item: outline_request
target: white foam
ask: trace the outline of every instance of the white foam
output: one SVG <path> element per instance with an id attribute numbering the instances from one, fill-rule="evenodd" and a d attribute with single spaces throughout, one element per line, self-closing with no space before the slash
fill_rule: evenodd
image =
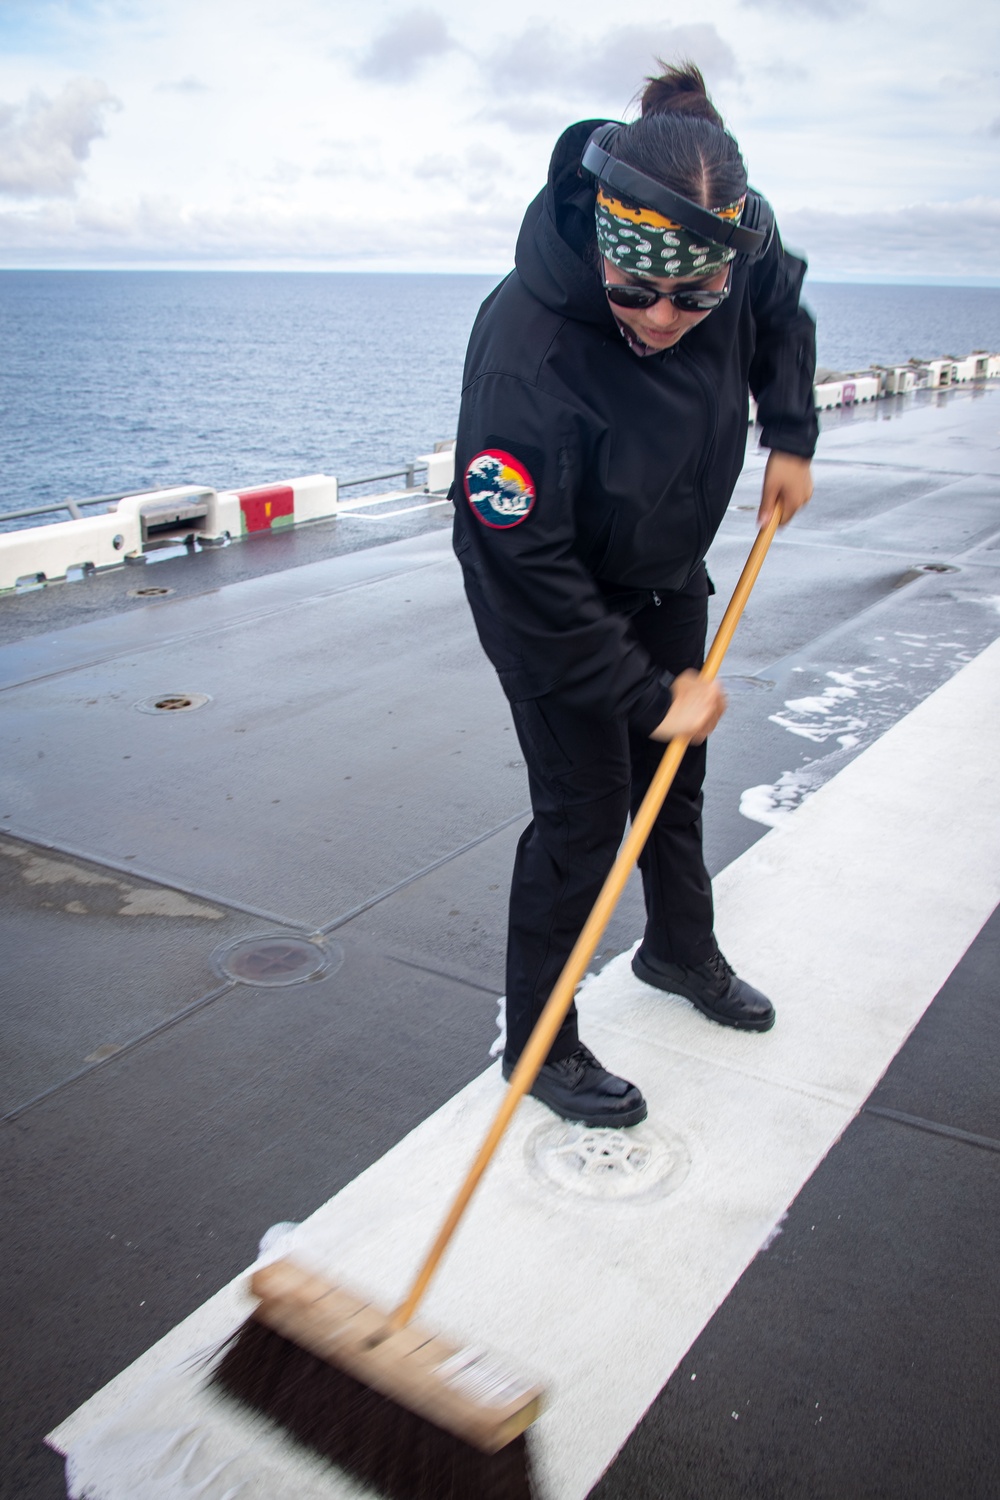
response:
<path id="1" fill-rule="evenodd" d="M 819 692 L 784 701 L 784 710 L 769 716 L 770 720 L 796 736 L 822 745 L 835 738 L 845 749 L 854 748 L 884 731 L 909 708 L 922 689 L 913 685 L 913 672 L 930 669 L 951 674 L 971 660 L 967 643 L 938 636 L 894 631 L 907 657 L 890 656 L 877 667 L 860 665 L 846 671 L 828 670 L 824 675 L 830 682 Z"/>
<path id="2" fill-rule="evenodd" d="M 488 1055 L 492 1058 L 501 1057 L 505 1048 L 507 1035 L 506 1026 L 506 995 L 501 995 L 497 1000 L 498 1011 L 496 1023 L 498 1035 L 491 1044 Z"/>
<path id="3" fill-rule="evenodd" d="M 814 788 L 809 785 L 808 777 L 794 772 L 784 772 L 776 783 L 759 785 L 747 789 L 741 794 L 739 812 L 748 819 L 770 827 L 777 827 L 788 821 Z"/>
<path id="4" fill-rule="evenodd" d="M 869 725 L 867 719 L 854 712 L 844 713 L 841 706 L 858 698 L 860 688 L 870 689 L 878 685 L 873 679 L 858 678 L 852 673 L 827 672 L 833 682 L 820 693 L 784 701 L 785 711 L 769 715 L 770 720 L 796 735 L 820 744 L 840 734 L 863 730 Z"/>

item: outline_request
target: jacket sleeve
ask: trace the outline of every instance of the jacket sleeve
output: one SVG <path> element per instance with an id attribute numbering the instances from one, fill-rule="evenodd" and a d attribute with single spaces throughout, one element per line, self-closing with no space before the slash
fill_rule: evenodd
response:
<path id="1" fill-rule="evenodd" d="M 758 419 L 762 425 L 761 446 L 811 458 L 819 435 L 812 388 L 815 376 L 815 326 L 813 318 L 800 304 L 801 287 L 807 263 L 785 250 L 776 227 L 767 251 L 750 270 L 750 297 L 756 332 L 755 352 L 749 370 L 749 384 L 758 406 Z"/>
<path id="2" fill-rule="evenodd" d="M 650 734 L 670 707 L 669 675 L 658 670 L 630 631 L 626 620 L 607 609 L 596 582 L 576 550 L 575 503 L 587 459 L 587 443 L 581 418 L 562 403 L 515 376 L 486 373 L 464 390 L 456 444 L 455 547 L 465 575 L 466 591 L 484 649 L 495 666 L 508 697 L 516 701 L 558 690 L 569 707 L 600 715 L 624 714 L 640 733 Z"/>

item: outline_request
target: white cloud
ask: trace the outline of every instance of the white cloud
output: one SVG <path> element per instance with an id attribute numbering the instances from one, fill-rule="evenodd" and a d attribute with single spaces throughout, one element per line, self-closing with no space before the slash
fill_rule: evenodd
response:
<path id="1" fill-rule="evenodd" d="M 425 9 L 414 9 L 396 16 L 387 28 L 376 37 L 357 65 L 358 76 L 384 83 L 408 82 L 415 78 L 426 61 L 444 54 L 456 47 L 444 20 L 437 12 Z"/>
<path id="2" fill-rule="evenodd" d="M 782 12 L 787 15 L 795 15 L 804 19 L 821 18 L 836 21 L 842 21 L 851 14 L 867 9 L 868 0 L 743 0 L 743 4 L 750 8 Z"/>
<path id="3" fill-rule="evenodd" d="M 664 24 L 617 26 L 598 38 L 580 36 L 544 23 L 534 23 L 482 58 L 482 66 L 492 93 L 511 96 L 555 96 L 621 101 L 620 108 L 642 89 L 645 76 L 658 71 L 658 58 L 668 62 L 695 59 L 709 81 L 736 76 L 737 68 L 734 52 L 710 23 L 675 26 Z"/>
<path id="4" fill-rule="evenodd" d="M 754 184 L 769 195 L 792 244 L 802 244 L 823 276 L 934 275 L 942 246 L 948 244 L 952 274 L 980 275 L 996 256 L 950 204 L 992 192 L 1000 132 L 994 59 L 1000 52 L 1000 6 L 982 4 L 945 14 L 938 0 L 867 0 L 716 0 L 709 21 L 656 25 L 658 6 L 617 26 L 605 0 L 507 0 L 501 10 L 448 0 L 257 0 L 238 6 L 235 0 L 0 0 L 0 100 L 41 102 L 6 106 L 0 119 L 0 257 L 5 265 L 185 261 L 267 263 L 314 257 L 318 263 L 388 264 L 504 272 L 509 265 L 520 215 L 544 180 L 555 137 L 576 119 L 626 116 L 657 57 L 694 59 L 744 151 Z M 76 101 L 77 132 L 56 117 L 85 72 L 105 92 Z M 94 146 L 113 94 L 123 101 L 122 125 Z"/>
<path id="5" fill-rule="evenodd" d="M 882 280 L 903 279 L 978 281 L 995 275 L 996 245 L 1000 236 L 1000 197 L 978 197 L 955 203 L 915 203 L 902 208 L 853 214 L 806 210 L 782 214 L 781 229 L 785 243 L 806 249 L 813 279 L 844 276 Z"/>
<path id="6" fill-rule="evenodd" d="M 413 169 L 415 177 L 428 180 L 439 179 L 450 181 L 458 181 L 462 172 L 462 164 L 457 158 L 438 155 L 434 155 L 421 159 Z"/>
<path id="7" fill-rule="evenodd" d="M 426 156 L 414 164 L 413 177 L 419 180 L 435 182 L 440 189 L 451 190 L 456 195 L 452 207 L 458 207 L 462 199 L 471 204 L 495 201 L 497 197 L 497 185 L 509 175 L 509 165 L 506 159 L 497 152 L 487 147 L 472 147 L 462 157 L 437 153 Z"/>
<path id="8" fill-rule="evenodd" d="M 521 214 L 521 203 L 483 193 L 475 203 L 463 192 L 435 205 L 433 214 L 403 222 L 391 209 L 369 219 L 361 235 L 356 215 L 343 211 L 307 211 L 274 198 L 250 205 L 194 206 L 161 198 L 111 204 L 85 198 L 73 203 L 49 202 L 19 213 L 0 213 L 0 264 L 58 265 L 67 263 L 62 246 L 72 244 L 72 265 L 199 264 L 304 266 L 374 270 L 505 269 L 510 265 Z"/>
<path id="9" fill-rule="evenodd" d="M 194 76 L 188 76 L 177 80 L 162 82 L 156 86 L 159 91 L 183 94 L 198 94 L 210 91 L 210 86 Z"/>
<path id="10" fill-rule="evenodd" d="M 516 197 L 482 189 L 484 180 L 497 181 L 503 170 L 502 159 L 489 156 L 477 190 L 471 193 L 463 183 L 475 171 L 474 156 L 424 158 L 417 178 L 437 184 L 433 214 L 408 214 L 404 225 L 391 209 L 369 221 L 367 234 L 359 237 L 357 217 L 343 209 L 308 211 L 273 198 L 267 203 L 194 207 L 178 201 L 148 198 L 113 205 L 92 200 L 46 203 L 24 210 L 0 214 L 0 260 L 10 264 L 63 264 L 62 247 L 70 243 L 77 264 L 250 264 L 384 270 L 478 270 L 502 272 L 510 266 L 523 205 Z M 1000 199 L 983 197 L 958 203 L 917 203 L 901 209 L 853 214 L 801 209 L 781 216 L 785 243 L 807 255 L 812 280 L 982 281 L 991 276 L 1000 229 Z M 959 218 L 966 227 L 959 243 L 951 233 Z"/>
<path id="11" fill-rule="evenodd" d="M 559 106 L 542 101 L 537 96 L 528 98 L 510 98 L 506 101 L 493 101 L 475 114 L 474 120 L 492 125 L 501 125 L 518 135 L 543 137 L 552 140 L 577 118 L 578 111 L 567 104 Z"/>
<path id="12" fill-rule="evenodd" d="M 106 84 L 96 79 L 78 78 L 69 81 L 53 100 L 34 90 L 20 106 L 0 102 L 0 193 L 15 198 L 72 196 L 82 176 L 92 142 L 103 136 L 106 111 L 119 105 Z"/>
<path id="13" fill-rule="evenodd" d="M 602 86 L 626 96 L 641 90 L 646 75 L 659 72 L 658 60 L 668 63 L 695 60 L 710 86 L 738 75 L 737 60 L 731 47 L 711 23 L 694 23 L 680 26 L 658 25 L 648 26 L 630 25 L 615 27 L 593 45 L 585 47 L 576 59 L 573 74 L 578 87 L 595 92 Z"/>
<path id="14" fill-rule="evenodd" d="M 779 57 L 759 67 L 757 71 L 759 75 L 771 82 L 781 85 L 793 84 L 797 85 L 807 82 L 810 76 L 809 70 L 800 62 L 787 61 Z"/>

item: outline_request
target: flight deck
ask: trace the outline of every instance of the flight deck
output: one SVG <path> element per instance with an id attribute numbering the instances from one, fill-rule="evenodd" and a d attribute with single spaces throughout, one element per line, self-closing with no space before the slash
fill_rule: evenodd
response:
<path id="1" fill-rule="evenodd" d="M 320 1500 L 363 1493 L 281 1437 L 215 1404 L 190 1360 L 211 1350 L 247 1309 L 243 1273 L 275 1224 L 293 1249 L 386 1299 L 404 1290 L 501 1093 L 496 1044 L 509 870 L 529 810 L 525 773 L 503 696 L 477 642 L 449 541 L 450 506 L 413 494 L 304 527 L 0 598 L 0 857 L 7 1063 L 4 1069 L 4 1442 L 0 1494 L 13 1500 Z M 608 1067 L 634 1078 L 650 1100 L 650 1119 L 632 1132 L 573 1132 L 528 1099 L 432 1291 L 427 1321 L 524 1366 L 552 1392 L 534 1435 L 543 1500 L 987 1500 L 1000 1492 L 997 1422 L 1000 987 L 1000 388 L 983 383 L 824 413 L 813 502 L 776 540 L 722 672 L 730 707 L 710 745 L 704 833 L 723 951 L 776 1002 L 777 1026 L 765 1036 L 732 1033 L 633 978 L 627 959 L 642 933 L 641 891 L 633 879 L 580 994 L 581 1034 Z M 763 460 L 751 434 L 745 471 L 709 557 L 716 624 L 752 543 Z"/>

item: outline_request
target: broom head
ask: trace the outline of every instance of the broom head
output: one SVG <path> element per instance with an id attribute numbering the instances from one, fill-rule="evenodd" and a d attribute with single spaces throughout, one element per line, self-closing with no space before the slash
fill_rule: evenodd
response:
<path id="1" fill-rule="evenodd" d="M 254 1272 L 250 1285 L 260 1304 L 232 1340 L 212 1374 L 212 1382 L 238 1400 L 272 1417 L 309 1445 L 393 1496 L 495 1495 L 503 1498 L 531 1494 L 523 1434 L 541 1410 L 542 1390 L 505 1371 L 480 1351 L 460 1348 L 413 1322 L 395 1329 L 389 1314 L 330 1281 L 284 1258 Z"/>

